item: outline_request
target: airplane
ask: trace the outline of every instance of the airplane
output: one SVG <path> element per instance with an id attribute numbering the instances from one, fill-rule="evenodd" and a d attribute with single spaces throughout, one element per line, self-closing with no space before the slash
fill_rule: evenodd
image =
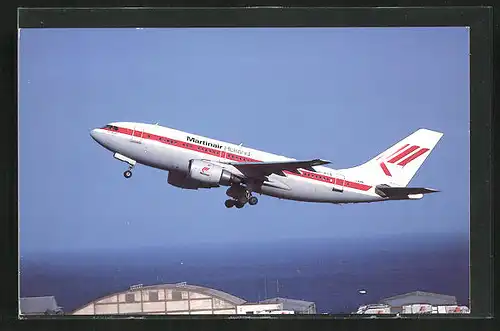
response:
<path id="1" fill-rule="evenodd" d="M 227 187 L 226 195 L 231 198 L 225 201 L 225 207 L 243 208 L 247 203 L 252 206 L 259 202 L 254 193 L 282 199 L 306 202 L 341 204 L 352 203 L 364 203 L 397 200 L 419 200 L 426 194 L 440 191 L 422 187 L 408 187 L 408 184 L 442 137 L 443 133 L 423 128 L 417 130 L 402 140 L 365 163 L 346 169 L 334 169 L 323 166 L 331 162 L 321 159 L 299 160 L 246 147 L 241 144 L 234 144 L 154 124 L 130 122 L 113 122 L 99 128 L 92 129 L 90 135 L 99 144 L 113 153 L 113 157 L 129 165 L 123 176 L 130 179 L 134 167 L 139 164 L 168 171 L 167 182 L 174 187 L 193 190 Z"/>

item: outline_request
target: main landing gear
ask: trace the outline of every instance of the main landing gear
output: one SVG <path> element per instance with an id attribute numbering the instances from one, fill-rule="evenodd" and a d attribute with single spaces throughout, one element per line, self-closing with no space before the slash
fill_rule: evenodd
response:
<path id="1" fill-rule="evenodd" d="M 229 199 L 225 201 L 225 206 L 228 208 L 232 208 L 233 206 L 239 209 L 243 208 L 246 203 L 252 206 L 258 204 L 258 198 L 252 195 L 252 193 L 246 188 L 240 185 L 232 186 L 227 190 L 226 194 L 234 199 Z"/>

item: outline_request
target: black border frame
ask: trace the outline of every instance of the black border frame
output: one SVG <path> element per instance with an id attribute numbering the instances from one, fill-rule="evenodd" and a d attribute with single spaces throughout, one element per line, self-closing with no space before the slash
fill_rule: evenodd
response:
<path id="1" fill-rule="evenodd" d="M 370 27 L 402 26 L 407 27 L 430 26 L 470 26 L 470 139 L 471 145 L 470 166 L 470 305 L 472 312 L 471 317 L 491 317 L 493 310 L 492 293 L 493 289 L 492 264 L 493 209 L 492 188 L 492 103 L 493 73 L 492 69 L 493 23 L 493 12 L 491 7 L 455 7 L 399 8 L 319 8 L 240 8 L 89 8 L 85 9 L 69 8 L 41 8 L 35 9 L 23 8 L 19 9 L 18 28 L 67 28 L 100 27 L 114 28 L 123 27 L 349 27 L 353 26 Z M 7 206 L 12 213 L 9 218 L 17 220 L 17 184 L 12 192 L 6 196 L 15 195 L 13 203 Z M 9 173 L 7 180 L 13 185 L 17 179 L 17 156 L 11 164 L 14 170 Z M 12 226 L 5 231 L 7 242 L 12 238 L 17 238 L 16 227 L 11 222 Z M 9 139 L 9 147 L 17 151 L 17 140 Z M 14 255 L 16 251 L 11 248 L 6 250 Z M 17 113 L 15 119 L 17 125 Z"/>

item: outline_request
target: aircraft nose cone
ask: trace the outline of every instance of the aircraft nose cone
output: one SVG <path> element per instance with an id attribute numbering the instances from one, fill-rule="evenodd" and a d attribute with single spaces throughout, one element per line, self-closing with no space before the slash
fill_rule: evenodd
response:
<path id="1" fill-rule="evenodd" d="M 102 146 L 107 148 L 108 138 L 106 137 L 106 133 L 101 130 L 97 128 L 92 130 L 89 133 L 93 140 Z"/>
<path id="2" fill-rule="evenodd" d="M 92 129 L 90 132 L 90 136 L 95 140 L 97 141 L 96 137 L 97 133 L 96 134 L 96 129 Z"/>

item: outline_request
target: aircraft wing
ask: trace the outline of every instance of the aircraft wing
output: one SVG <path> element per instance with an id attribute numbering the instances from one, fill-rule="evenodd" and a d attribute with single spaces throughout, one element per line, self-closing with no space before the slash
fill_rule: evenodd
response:
<path id="1" fill-rule="evenodd" d="M 242 172 L 249 176 L 267 176 L 274 173 L 281 176 L 285 176 L 284 171 L 288 171 L 298 173 L 298 169 L 301 168 L 306 169 L 311 171 L 315 171 L 312 167 L 331 163 L 329 161 L 318 159 L 312 160 L 301 160 L 284 161 L 262 162 L 233 162 L 227 163 L 239 169 Z"/>
<path id="2" fill-rule="evenodd" d="M 440 192 L 437 190 L 428 188 L 414 187 L 391 187 L 380 185 L 379 184 L 376 188 L 381 194 L 382 196 L 391 197 L 395 197 L 411 195 L 422 194 L 427 194 L 431 193 Z"/>

